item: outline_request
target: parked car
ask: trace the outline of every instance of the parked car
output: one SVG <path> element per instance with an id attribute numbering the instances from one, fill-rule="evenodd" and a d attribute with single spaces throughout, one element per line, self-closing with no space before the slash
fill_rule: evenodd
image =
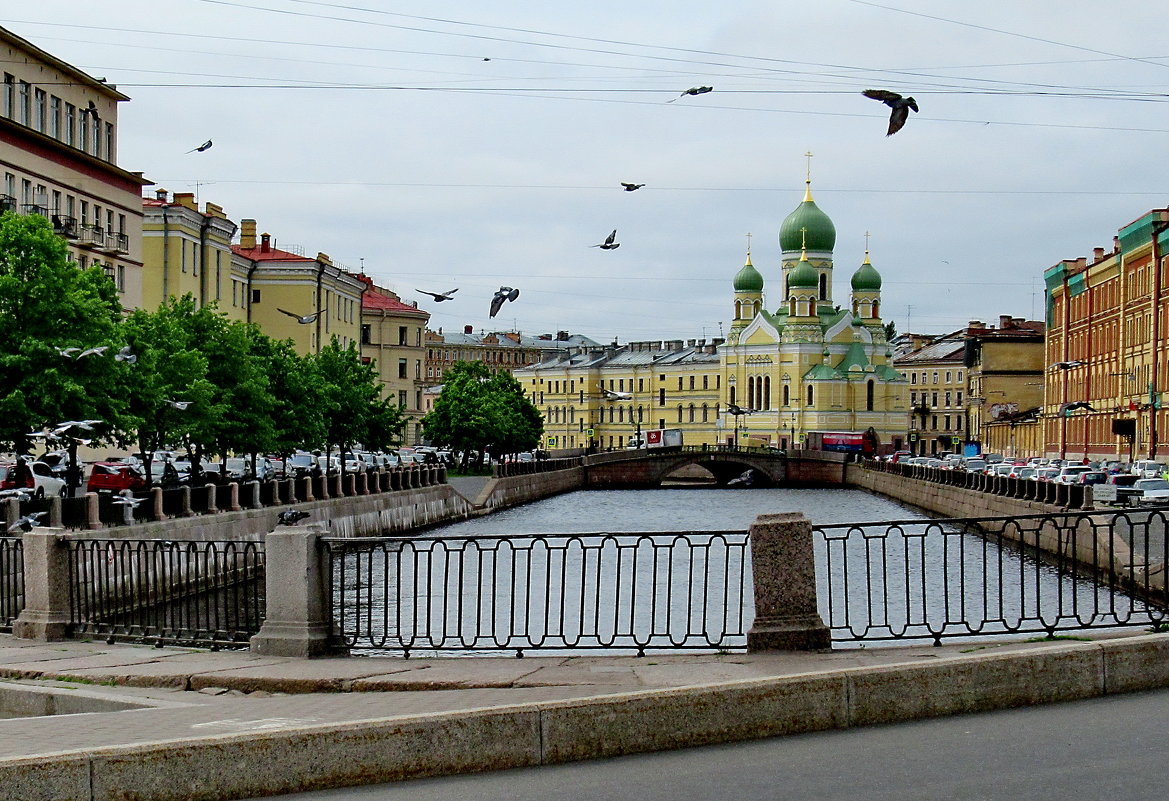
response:
<path id="1" fill-rule="evenodd" d="M 888 461 L 895 463 L 899 462 L 913 455 L 909 450 L 899 450 L 894 452 L 888 457 Z"/>
<path id="2" fill-rule="evenodd" d="M 1109 477 L 1108 474 L 1102 471 L 1089 471 L 1080 474 L 1075 483 L 1082 485 L 1097 485 L 1106 483 Z"/>
<path id="3" fill-rule="evenodd" d="M 105 493 L 119 493 L 126 489 L 135 492 L 146 489 L 146 479 L 138 467 L 128 462 L 114 461 L 103 461 L 93 463 L 86 488 L 88 492 Z"/>
<path id="4" fill-rule="evenodd" d="M 1092 472 L 1092 468 L 1088 465 L 1069 465 L 1061 468 L 1059 474 L 1054 480 L 1058 483 L 1072 484 L 1077 483 L 1080 475 L 1088 472 Z"/>
<path id="5" fill-rule="evenodd" d="M 1060 472 L 1060 468 L 1052 467 L 1044 467 L 1036 469 L 1034 478 L 1039 481 L 1052 482 L 1057 478 Z"/>
<path id="6" fill-rule="evenodd" d="M 316 457 L 309 453 L 296 453 L 287 458 L 285 465 L 285 475 L 296 478 L 301 478 L 312 474 L 316 465 Z"/>
<path id="7" fill-rule="evenodd" d="M 1166 466 L 1162 463 L 1149 460 L 1138 460 L 1133 463 L 1132 473 L 1140 477 L 1149 478 L 1160 478 L 1166 471 Z"/>
<path id="8" fill-rule="evenodd" d="M 1169 504 L 1169 480 L 1161 478 L 1137 479 L 1132 488 L 1141 492 L 1136 498 L 1137 503 L 1144 505 L 1160 505 Z"/>
<path id="9" fill-rule="evenodd" d="M 10 463 L 0 464 L 0 490 L 28 490 L 32 496 L 40 498 L 50 496 L 63 496 L 67 485 L 64 479 L 55 475 L 49 465 L 39 461 L 25 462 L 29 470 L 22 481 L 16 477 L 16 463 Z"/>

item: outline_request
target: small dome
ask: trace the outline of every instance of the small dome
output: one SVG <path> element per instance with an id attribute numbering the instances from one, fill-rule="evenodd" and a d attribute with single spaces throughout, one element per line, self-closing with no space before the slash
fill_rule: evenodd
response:
<path id="1" fill-rule="evenodd" d="M 831 252 L 835 246 L 836 232 L 835 227 L 830 218 L 820 210 L 812 199 L 809 182 L 804 201 L 782 222 L 780 230 L 780 246 L 782 252 L 794 252 L 805 248 L 810 251 L 819 252 Z"/>
<path id="2" fill-rule="evenodd" d="M 795 268 L 793 268 L 788 277 L 788 285 L 789 289 L 802 288 L 810 288 L 814 289 L 818 288 L 819 282 L 819 274 L 807 259 L 806 252 L 802 252 L 800 261 Z"/>
<path id="3" fill-rule="evenodd" d="M 880 275 L 871 264 L 867 252 L 862 266 L 852 275 L 851 284 L 853 291 L 872 292 L 880 291 L 882 284 L 882 280 Z"/>
<path id="4" fill-rule="evenodd" d="M 734 279 L 734 290 L 737 292 L 762 292 L 764 287 L 764 281 L 763 276 L 753 267 L 749 253 L 745 264 L 736 275 Z"/>

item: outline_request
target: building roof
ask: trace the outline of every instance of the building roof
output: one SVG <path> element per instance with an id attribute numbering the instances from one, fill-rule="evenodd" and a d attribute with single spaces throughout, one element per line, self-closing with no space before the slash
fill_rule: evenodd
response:
<path id="1" fill-rule="evenodd" d="M 868 253 L 866 252 L 864 261 L 860 268 L 854 273 L 851 279 L 851 284 L 853 291 L 874 292 L 880 291 L 882 284 L 881 276 L 871 264 Z"/>
<path id="2" fill-rule="evenodd" d="M 232 253 L 253 261 L 293 261 L 312 262 L 316 260 L 306 256 L 286 251 L 270 246 L 260 244 L 251 248 L 244 248 L 238 245 L 232 245 Z"/>
<path id="3" fill-rule="evenodd" d="M 413 305 L 408 304 L 381 292 L 376 289 L 370 288 L 362 296 L 362 310 L 380 311 L 416 315 L 429 318 L 429 314 Z"/>
<path id="4" fill-rule="evenodd" d="M 804 248 L 810 251 L 831 252 L 835 246 L 836 232 L 835 227 L 831 220 L 814 202 L 811 195 L 809 179 L 804 200 L 781 224 L 779 239 L 782 252 L 797 252 Z"/>
<path id="5" fill-rule="evenodd" d="M 764 281 L 763 277 L 753 265 L 751 261 L 750 254 L 748 253 L 746 262 L 734 278 L 733 287 L 736 292 L 762 292 L 764 287 Z"/>

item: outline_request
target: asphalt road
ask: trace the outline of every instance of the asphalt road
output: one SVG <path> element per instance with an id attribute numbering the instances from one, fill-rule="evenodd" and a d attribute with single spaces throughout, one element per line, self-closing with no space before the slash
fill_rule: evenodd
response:
<path id="1" fill-rule="evenodd" d="M 751 801 L 757 799 L 798 799 L 802 801 L 892 801 L 968 799 L 1015 801 L 1139 801 L 1166 798 L 1169 773 L 1169 690 L 1063 704 L 823 733 L 590 762 L 285 796 L 285 801 L 563 801 L 634 799 L 638 801 Z"/>

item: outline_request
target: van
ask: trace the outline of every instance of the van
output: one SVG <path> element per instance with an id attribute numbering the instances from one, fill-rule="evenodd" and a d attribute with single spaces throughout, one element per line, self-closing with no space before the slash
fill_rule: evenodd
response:
<path id="1" fill-rule="evenodd" d="M 1132 472 L 1133 474 L 1143 478 L 1157 478 L 1162 476 L 1166 469 L 1165 464 L 1150 460 L 1138 460 L 1133 463 Z"/>

